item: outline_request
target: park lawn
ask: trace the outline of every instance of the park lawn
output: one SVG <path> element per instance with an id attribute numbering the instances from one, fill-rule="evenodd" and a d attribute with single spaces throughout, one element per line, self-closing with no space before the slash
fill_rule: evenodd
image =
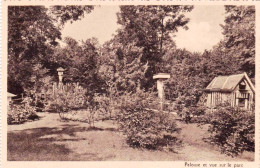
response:
<path id="1" fill-rule="evenodd" d="M 174 152 L 160 151 L 132 148 L 126 144 L 125 137 L 122 133 L 118 131 L 116 124 L 111 120 L 96 122 L 96 128 L 89 128 L 87 123 L 71 121 L 63 122 L 59 120 L 58 114 L 44 113 L 42 117 L 39 121 L 30 122 L 19 125 L 8 125 L 8 148 L 7 157 L 9 161 L 19 160 L 20 161 L 74 161 L 102 161 L 106 160 L 129 161 L 133 160 L 138 161 L 144 160 L 155 161 L 161 161 L 165 160 L 170 161 L 177 161 L 192 160 L 196 161 L 201 160 L 209 161 L 213 160 L 220 161 L 252 161 L 254 158 L 254 153 L 247 152 L 242 155 L 235 158 L 232 158 L 220 153 L 220 151 L 215 147 L 203 141 L 203 140 L 208 134 L 205 126 L 201 128 L 194 124 L 187 124 L 180 122 L 177 124 L 182 128 L 179 137 L 182 141 L 181 145 L 176 147 Z"/>
<path id="2" fill-rule="evenodd" d="M 210 134 L 209 134 L 207 130 L 209 125 L 199 125 L 195 123 L 191 123 L 187 124 L 183 122 L 177 122 L 179 127 L 183 130 L 180 132 L 180 136 L 182 140 L 183 144 L 185 144 L 191 147 L 194 147 L 199 149 L 200 150 L 205 151 L 200 153 L 203 155 L 209 154 L 207 155 L 214 157 L 213 154 L 213 153 L 217 155 L 214 156 L 221 156 L 219 155 L 226 156 L 225 154 L 221 154 L 220 148 L 211 144 L 210 145 L 208 138 Z M 227 157 L 228 161 L 229 159 L 233 160 L 233 159 L 238 161 L 243 160 L 250 161 L 254 161 L 254 152 L 248 152 L 246 151 L 241 154 L 241 155 L 231 159 L 230 157 Z M 188 151 L 188 153 L 192 153 L 199 154 L 199 152 L 195 151 Z M 191 156 L 197 157 L 198 156 L 190 155 Z M 215 159 L 218 160 L 218 158 Z M 206 151 L 211 151 L 209 152 Z"/>

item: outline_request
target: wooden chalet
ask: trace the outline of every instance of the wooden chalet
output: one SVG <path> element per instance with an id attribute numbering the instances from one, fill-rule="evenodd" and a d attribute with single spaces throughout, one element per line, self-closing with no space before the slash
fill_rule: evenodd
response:
<path id="1" fill-rule="evenodd" d="M 206 106 L 209 108 L 213 108 L 220 103 L 229 102 L 230 102 L 231 106 L 237 106 L 246 109 L 251 110 L 253 102 L 254 102 L 255 90 L 254 86 L 249 78 L 246 73 L 244 73 L 240 74 L 227 76 L 219 76 L 214 78 L 206 88 L 205 90 L 206 94 Z"/>

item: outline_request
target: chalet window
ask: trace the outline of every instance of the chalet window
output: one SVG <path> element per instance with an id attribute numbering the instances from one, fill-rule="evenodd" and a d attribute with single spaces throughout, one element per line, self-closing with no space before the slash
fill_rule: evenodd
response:
<path id="1" fill-rule="evenodd" d="M 245 99 L 243 98 L 239 98 L 238 101 L 238 106 L 241 107 L 245 107 Z"/>
<path id="2" fill-rule="evenodd" d="M 245 90 L 246 88 L 246 83 L 245 82 L 241 82 L 239 85 L 239 89 L 241 90 Z"/>

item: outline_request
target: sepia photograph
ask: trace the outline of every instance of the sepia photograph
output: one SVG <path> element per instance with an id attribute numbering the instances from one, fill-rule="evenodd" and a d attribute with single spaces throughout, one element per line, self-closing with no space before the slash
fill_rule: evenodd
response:
<path id="1" fill-rule="evenodd" d="M 252 5 L 49 5 L 7 5 L 7 98 L 7 118 L 1 118 L 7 121 L 7 161 L 222 161 L 255 162 L 255 63 L 256 7 Z"/>

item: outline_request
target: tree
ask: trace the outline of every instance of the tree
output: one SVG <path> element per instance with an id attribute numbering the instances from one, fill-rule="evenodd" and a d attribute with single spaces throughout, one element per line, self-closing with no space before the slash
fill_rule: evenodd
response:
<path id="1" fill-rule="evenodd" d="M 171 74 L 171 78 L 166 81 L 166 88 L 165 92 L 168 99 L 174 101 L 177 99 L 186 99 L 181 101 L 186 105 L 183 106 L 187 107 L 196 105 L 199 99 L 203 92 L 204 87 L 206 86 L 210 79 L 208 77 L 207 73 L 204 69 L 204 64 L 205 62 L 202 56 L 198 53 L 193 53 L 188 51 L 184 49 L 173 49 L 165 54 L 164 58 L 165 70 L 167 72 Z"/>
<path id="2" fill-rule="evenodd" d="M 56 62 L 56 67 L 62 66 L 66 70 L 64 76 L 65 82 L 79 82 L 83 87 L 87 87 L 89 91 L 93 93 L 96 92 L 103 92 L 104 89 L 102 88 L 103 82 L 100 78 L 99 73 L 98 75 L 99 69 L 99 47 L 97 39 L 94 38 L 83 41 L 80 43 L 72 38 L 68 37 L 64 40 L 67 46 L 61 47 L 57 49 L 54 55 L 54 62 Z"/>
<path id="3" fill-rule="evenodd" d="M 233 61 L 237 63 L 241 67 L 237 70 L 247 72 L 250 77 L 254 79 L 255 73 L 255 6 L 225 6 L 226 13 L 225 24 L 221 26 L 223 29 L 224 41 L 226 49 L 225 53 L 233 57 Z"/>
<path id="4" fill-rule="evenodd" d="M 223 33 L 224 39 L 219 42 L 211 51 L 203 53 L 204 61 L 204 65 L 206 68 L 209 80 L 217 76 L 222 75 L 229 75 L 246 72 L 250 76 L 252 80 L 255 75 L 255 21 L 255 11 L 254 7 L 250 6 L 225 6 L 226 12 L 225 24 L 221 25 L 223 29 Z"/>
<path id="5" fill-rule="evenodd" d="M 61 35 L 60 30 L 61 27 L 57 21 L 59 21 L 62 25 L 66 22 L 70 20 L 76 20 L 82 18 L 84 15 L 84 13 L 89 13 L 93 8 L 93 6 L 53 6 L 49 9 L 42 6 L 9 6 L 8 9 L 8 91 L 14 93 L 18 94 L 23 92 L 33 86 L 30 85 L 31 78 L 35 72 L 32 67 L 41 64 L 43 68 L 51 69 L 46 75 L 52 74 L 56 71 L 55 66 L 55 62 L 52 62 L 53 58 L 52 56 L 55 48 L 58 44 L 57 39 L 61 40 Z M 43 69 L 39 69 L 40 72 Z"/>
<path id="6" fill-rule="evenodd" d="M 50 47 L 52 45 L 57 45 L 56 39 L 61 39 L 60 32 L 58 28 L 54 26 L 52 18 L 47 15 L 47 9 L 42 6 L 9 6 L 8 9 L 8 91 L 15 93 L 21 91 L 27 87 L 27 82 L 33 72 L 32 68 L 31 70 L 32 65 L 48 61 L 49 57 Z M 17 89 L 17 87 L 22 89 Z"/>
<path id="7" fill-rule="evenodd" d="M 83 5 L 79 6 L 75 5 L 71 5 L 61 6 L 57 5 L 55 6 L 51 6 L 50 9 L 51 12 L 54 16 L 61 26 L 63 26 L 66 22 L 71 21 L 71 22 L 79 20 L 83 18 L 85 14 L 87 14 L 91 12 L 94 8 L 94 6 Z"/>
<path id="8" fill-rule="evenodd" d="M 111 90 L 111 88 L 115 88 L 112 90 L 117 90 L 117 92 L 135 92 L 138 88 L 141 89 L 141 81 L 144 80 L 146 71 L 148 67 L 146 63 L 141 62 L 141 51 L 140 47 L 136 47 L 134 43 L 129 43 L 122 47 L 122 45 L 119 41 L 120 36 L 116 35 L 110 42 L 108 42 L 103 46 L 102 51 L 101 59 L 102 61 L 101 66 L 100 73 L 103 77 L 104 81 L 106 81 L 108 90 Z"/>
<path id="9" fill-rule="evenodd" d="M 173 101 L 181 106 L 180 110 L 187 108 L 188 110 L 193 106 L 197 106 L 201 96 L 203 95 L 203 89 L 212 81 L 214 77 L 221 75 L 230 75 L 245 72 L 249 74 L 251 78 L 254 78 L 255 71 L 254 66 L 255 68 L 255 29 L 254 31 L 255 23 L 254 17 L 255 15 L 255 9 L 251 6 L 226 6 L 226 14 L 225 23 L 223 26 L 222 24 L 224 39 L 221 41 L 209 51 L 205 50 L 203 54 L 189 52 L 184 50 L 175 49 L 172 46 L 169 51 L 165 53 L 163 58 L 165 71 L 171 73 L 171 78 L 167 82 L 166 96 Z"/>
<path id="10" fill-rule="evenodd" d="M 231 75 L 237 73 L 242 73 L 241 69 L 240 71 L 241 66 L 236 59 L 236 56 L 231 55 L 227 50 L 226 46 L 224 41 L 220 41 L 217 45 L 213 47 L 212 51 L 203 54 L 205 62 L 207 69 L 207 71 L 209 75 L 212 79 L 217 76 L 221 75 L 225 76 L 226 75 Z"/>
<path id="11" fill-rule="evenodd" d="M 118 14 L 118 23 L 122 25 L 122 29 L 119 30 L 116 38 L 118 46 L 116 50 L 117 54 L 122 56 L 118 58 L 130 60 L 140 57 L 140 61 L 143 66 L 147 63 L 148 68 L 145 74 L 145 79 L 141 81 L 141 86 L 147 89 L 151 87 L 151 83 L 152 77 L 155 73 L 160 72 L 160 64 L 162 61 L 162 55 L 164 55 L 166 49 L 163 44 L 169 43 L 173 43 L 171 36 L 181 27 L 187 29 L 186 23 L 188 23 L 189 19 L 185 17 L 184 13 L 191 11 L 193 7 L 191 6 L 120 6 L 120 11 Z M 134 46 L 138 48 L 139 54 L 122 54 L 124 51 L 129 50 L 129 46 Z"/>

